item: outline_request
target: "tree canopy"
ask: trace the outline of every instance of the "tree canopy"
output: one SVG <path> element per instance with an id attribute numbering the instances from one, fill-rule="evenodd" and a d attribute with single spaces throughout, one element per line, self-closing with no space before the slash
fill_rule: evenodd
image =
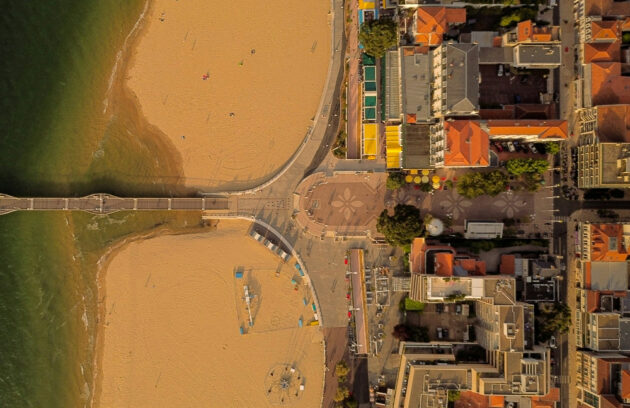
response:
<path id="1" fill-rule="evenodd" d="M 409 205 L 398 204 L 394 209 L 394 215 L 390 216 L 385 209 L 379 216 L 377 222 L 377 231 L 383 234 L 387 242 L 393 246 L 404 246 L 410 244 L 414 238 L 421 236 L 424 232 L 424 224 L 421 218 L 419 209 L 413 206 Z"/>
<path id="2" fill-rule="evenodd" d="M 396 24 L 392 20 L 386 19 L 380 19 L 378 20 L 372 20 L 361 25 L 359 35 L 359 42 L 363 45 L 364 49 L 367 54 L 377 58 L 383 57 L 388 49 L 398 44 Z"/>
<path id="3" fill-rule="evenodd" d="M 405 181 L 405 176 L 403 173 L 399 172 L 390 172 L 387 179 L 386 184 L 387 189 L 394 190 L 401 188 L 404 185 Z"/>
<path id="4" fill-rule="evenodd" d="M 542 174 L 548 169 L 549 165 L 548 161 L 544 159 L 528 159 L 518 158 L 516 159 L 512 159 L 507 161 L 506 168 L 509 173 L 514 175 L 531 174 Z"/>
<path id="5" fill-rule="evenodd" d="M 557 332 L 562 334 L 567 333 L 571 325 L 571 310 L 567 304 L 556 302 L 551 311 L 541 310 L 536 317 L 537 329 L 537 336 L 539 341 L 546 341 Z"/>
<path id="6" fill-rule="evenodd" d="M 545 149 L 546 153 L 551 154 L 557 154 L 560 150 L 560 145 L 556 142 L 550 142 L 545 145 Z"/>
<path id="7" fill-rule="evenodd" d="M 498 170 L 486 173 L 480 172 L 470 172 L 463 175 L 457 183 L 456 188 L 457 192 L 461 195 L 468 198 L 475 198 L 482 195 L 486 195 L 495 196 L 506 190 L 507 182 L 507 176 L 502 172 Z"/>

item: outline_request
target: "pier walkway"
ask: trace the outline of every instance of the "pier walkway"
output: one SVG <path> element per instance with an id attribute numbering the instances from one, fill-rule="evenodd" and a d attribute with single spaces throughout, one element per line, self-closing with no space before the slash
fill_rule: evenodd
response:
<path id="1" fill-rule="evenodd" d="M 109 214 L 117 211 L 130 210 L 196 210 L 200 211 L 209 210 L 229 210 L 229 197 L 203 198 L 122 198 L 107 194 L 93 194 L 85 197 L 73 198 L 46 198 L 42 197 L 32 198 L 18 198 L 6 195 L 0 195 L 0 215 L 21 210 L 34 210 L 41 211 L 52 210 L 56 211 L 63 210 L 73 211 L 80 210 L 96 214 Z"/>

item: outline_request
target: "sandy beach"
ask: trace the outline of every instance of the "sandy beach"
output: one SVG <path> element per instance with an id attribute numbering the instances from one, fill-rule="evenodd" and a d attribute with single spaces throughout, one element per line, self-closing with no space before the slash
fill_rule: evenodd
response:
<path id="1" fill-rule="evenodd" d="M 296 372 L 290 381 L 299 389 L 296 381 L 306 386 L 297 396 L 287 397 L 291 407 L 312 407 L 320 405 L 323 388 L 324 352 L 323 337 L 318 327 L 306 327 L 313 316 L 310 291 L 303 284 L 297 284 L 297 291 L 291 281 L 295 271 L 291 263 L 282 265 L 277 257 L 247 235 L 250 223 L 242 221 L 221 221 L 216 231 L 186 235 L 167 235 L 129 243 L 113 256 L 101 278 L 99 298 L 105 297 L 101 312 L 102 317 L 99 383 L 96 407 L 272 407 L 273 399 L 282 394 L 275 391 L 275 380 L 283 368 L 294 367 Z M 254 326 L 249 328 L 243 293 L 245 283 L 255 297 L 251 301 Z M 243 279 L 235 278 L 235 270 L 243 271 Z M 304 322 L 304 328 L 297 327 L 300 317 Z M 239 327 L 244 327 L 246 334 L 240 335 Z"/>
<path id="2" fill-rule="evenodd" d="M 135 95 L 147 120 L 167 135 L 181 156 L 186 186 L 211 191 L 249 188 L 264 182 L 287 162 L 300 145 L 316 113 L 324 87 L 330 55 L 330 28 L 329 1 L 301 2 L 271 2 L 249 1 L 221 3 L 201 0 L 155 0 L 151 5 L 126 74 L 126 83 Z"/>

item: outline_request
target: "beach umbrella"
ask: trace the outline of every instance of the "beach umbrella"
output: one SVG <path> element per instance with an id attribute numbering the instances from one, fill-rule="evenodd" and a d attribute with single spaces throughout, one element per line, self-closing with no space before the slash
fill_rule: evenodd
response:
<path id="1" fill-rule="evenodd" d="M 420 176 L 416 176 L 414 177 L 414 181 L 416 184 L 420 183 L 421 179 L 421 177 Z"/>
<path id="2" fill-rule="evenodd" d="M 408 175 L 405 177 L 405 181 L 408 183 L 411 183 L 413 181 L 413 177 L 412 175 Z"/>
<path id="3" fill-rule="evenodd" d="M 422 175 L 422 182 L 424 183 L 428 183 L 429 181 L 429 180 L 428 176 L 424 175 L 423 177 Z"/>
<path id="4" fill-rule="evenodd" d="M 422 175 L 424 176 L 428 176 L 429 174 L 429 170 L 425 169 L 422 170 Z"/>
<path id="5" fill-rule="evenodd" d="M 432 182 L 435 183 L 439 183 L 440 180 L 439 176 L 435 175 L 432 178 Z"/>

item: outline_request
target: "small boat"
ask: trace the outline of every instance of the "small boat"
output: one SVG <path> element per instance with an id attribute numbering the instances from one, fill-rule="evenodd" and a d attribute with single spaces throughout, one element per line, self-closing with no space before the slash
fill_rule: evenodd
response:
<path id="1" fill-rule="evenodd" d="M 301 317 L 298 321 L 298 325 L 301 329 L 303 326 L 303 321 Z"/>

